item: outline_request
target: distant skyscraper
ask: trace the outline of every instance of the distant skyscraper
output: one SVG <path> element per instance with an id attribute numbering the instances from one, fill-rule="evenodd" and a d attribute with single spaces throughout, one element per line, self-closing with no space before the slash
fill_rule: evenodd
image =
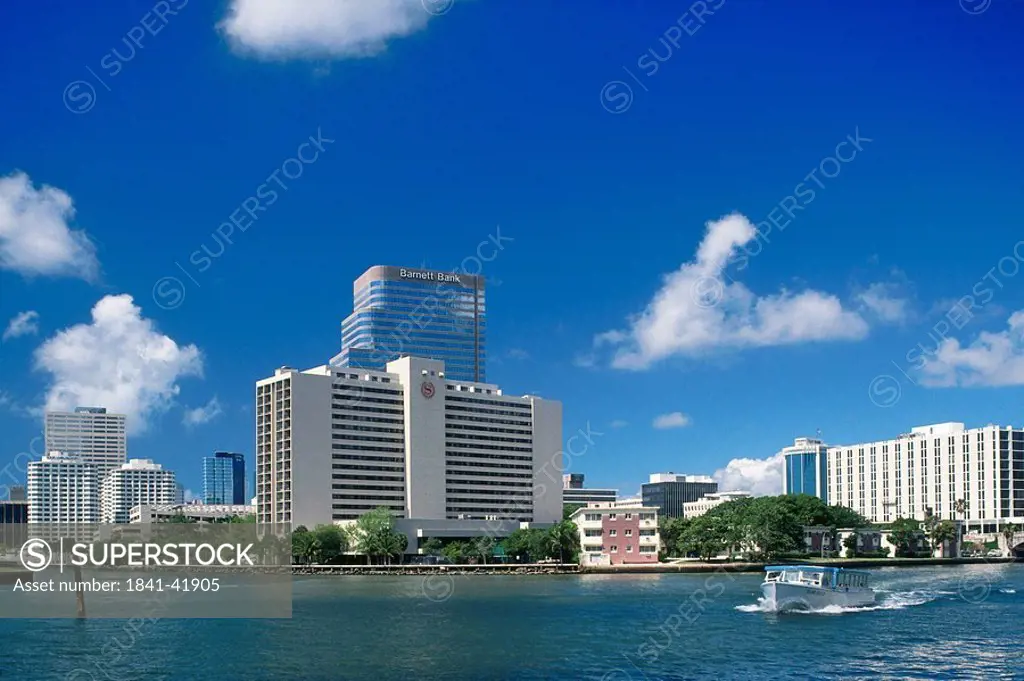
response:
<path id="1" fill-rule="evenodd" d="M 247 504 L 246 495 L 245 456 L 239 453 L 223 452 L 216 452 L 214 456 L 203 458 L 203 500 L 205 504 Z"/>
<path id="2" fill-rule="evenodd" d="M 782 452 L 784 464 L 783 471 L 783 488 L 786 494 L 806 494 L 818 497 L 828 504 L 828 482 L 827 478 L 828 448 L 821 439 L 807 438 L 797 438 L 792 446 L 783 448 Z"/>
<path id="3" fill-rule="evenodd" d="M 108 471 L 125 463 L 127 457 L 126 444 L 126 415 L 108 413 L 103 407 L 78 407 L 72 412 L 45 412 L 45 448 L 47 452 L 58 451 L 71 455 L 96 468 L 97 477 L 101 480 Z"/>
<path id="4" fill-rule="evenodd" d="M 26 487 L 16 485 L 9 488 L 9 501 L 15 502 L 18 501 L 27 501 L 27 494 Z"/>
<path id="5" fill-rule="evenodd" d="M 655 507 L 659 509 L 659 516 L 677 518 L 684 517 L 684 511 L 683 504 L 696 501 L 707 494 L 718 492 L 718 484 L 710 476 L 680 475 L 671 473 L 650 475 L 649 482 L 641 486 L 642 502 L 645 507 Z"/>
<path id="6" fill-rule="evenodd" d="M 29 507 L 28 516 L 30 524 L 67 524 L 85 524 L 99 522 L 99 483 L 95 467 L 75 456 L 57 452 L 51 452 L 40 460 L 28 463 L 28 495 Z"/>
<path id="7" fill-rule="evenodd" d="M 563 474 L 563 488 L 562 492 L 563 506 L 597 503 L 608 503 L 617 501 L 617 489 L 584 488 L 585 475 L 581 473 Z"/>
<path id="8" fill-rule="evenodd" d="M 412 356 L 444 361 L 447 379 L 485 383 L 486 345 L 486 314 L 484 277 L 480 276 L 386 266 L 373 266 L 354 282 L 354 311 L 342 322 L 342 349 L 330 364 L 337 366 L 384 371 L 388 362 L 403 356 Z"/>
<path id="9" fill-rule="evenodd" d="M 140 505 L 151 505 L 174 504 L 177 488 L 175 474 L 150 460 L 133 459 L 106 474 L 100 486 L 100 523 L 129 523 L 131 508 Z"/>

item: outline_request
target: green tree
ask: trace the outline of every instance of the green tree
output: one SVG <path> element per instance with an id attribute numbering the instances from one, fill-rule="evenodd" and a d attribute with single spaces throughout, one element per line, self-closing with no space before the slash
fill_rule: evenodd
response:
<path id="1" fill-rule="evenodd" d="M 484 536 L 478 538 L 473 544 L 474 554 L 480 557 L 485 565 L 487 564 L 487 560 L 493 553 L 495 545 L 495 542 L 493 538 L 489 536 Z"/>
<path id="2" fill-rule="evenodd" d="M 464 542 L 458 541 L 450 541 L 442 549 L 442 554 L 453 563 L 458 563 L 466 557 L 468 556 L 467 550 L 467 546 Z"/>
<path id="3" fill-rule="evenodd" d="M 846 557 L 853 558 L 857 556 L 857 534 L 855 532 L 850 534 L 843 540 L 843 544 L 847 551 L 846 553 Z"/>
<path id="4" fill-rule="evenodd" d="M 896 552 L 896 557 L 909 557 L 915 555 L 916 551 L 917 542 L 922 532 L 920 522 L 914 519 L 899 517 L 890 524 L 889 541 L 895 546 Z"/>
<path id="5" fill-rule="evenodd" d="M 421 546 L 422 552 L 426 555 L 431 555 L 436 556 L 442 554 L 443 546 L 443 542 L 438 538 L 432 537 L 425 540 Z"/>
<path id="6" fill-rule="evenodd" d="M 660 541 L 664 551 L 667 556 L 684 556 L 687 554 L 680 545 L 680 541 L 686 530 L 692 523 L 691 519 L 684 518 L 662 517 L 659 522 L 659 529 Z"/>
<path id="7" fill-rule="evenodd" d="M 390 510 L 386 507 L 381 506 L 360 516 L 357 520 L 351 534 L 357 552 L 366 555 L 368 564 L 374 559 L 381 560 L 389 564 L 394 557 L 401 556 L 407 547 L 408 540 L 404 534 L 399 533 L 394 530 L 394 518 Z"/>
<path id="8" fill-rule="evenodd" d="M 304 526 L 299 526 L 292 534 L 292 555 L 295 562 L 302 564 L 307 564 L 313 561 L 316 552 L 315 541 L 315 536 Z"/>
<path id="9" fill-rule="evenodd" d="M 954 511 L 956 515 L 960 516 L 961 520 L 961 524 L 959 526 L 959 535 L 958 540 L 959 550 L 962 551 L 963 537 L 963 528 L 965 523 L 968 506 L 964 499 L 957 499 L 954 504 Z"/>
<path id="10" fill-rule="evenodd" d="M 572 521 L 565 520 L 547 529 L 544 543 L 547 557 L 556 558 L 562 563 L 573 562 L 579 562 L 580 540 L 578 528 Z"/>
<path id="11" fill-rule="evenodd" d="M 1012 544 L 1015 534 L 1021 530 L 1016 524 L 1008 523 L 1002 527 L 1001 534 L 1006 542 L 1007 548 L 1012 556 L 1013 547 Z"/>
<path id="12" fill-rule="evenodd" d="M 543 541 L 544 531 L 534 528 L 529 529 L 515 529 L 503 542 L 506 554 L 519 560 L 535 562 L 547 556 Z"/>
<path id="13" fill-rule="evenodd" d="M 329 564 L 345 553 L 349 548 L 348 537 L 341 527 L 333 524 L 320 524 L 310 533 L 313 537 L 315 546 L 315 561 L 320 564 Z"/>
<path id="14" fill-rule="evenodd" d="M 957 539 L 957 526 L 953 521 L 947 520 L 943 520 L 935 524 L 932 529 L 930 538 L 933 552 L 937 548 L 947 543 Z"/>
<path id="15" fill-rule="evenodd" d="M 727 524 L 728 520 L 715 514 L 707 513 L 692 520 L 685 528 L 677 540 L 677 550 L 682 555 L 688 555 L 693 554 L 702 560 L 706 561 L 718 555 L 726 550 L 728 530 Z"/>
<path id="16" fill-rule="evenodd" d="M 570 503 L 568 504 L 563 504 L 563 520 L 569 520 L 575 511 L 581 508 L 585 508 L 587 504 L 579 503 Z"/>
<path id="17" fill-rule="evenodd" d="M 232 524 L 256 524 L 256 518 L 255 514 L 246 514 L 242 515 L 229 516 L 228 522 Z"/>

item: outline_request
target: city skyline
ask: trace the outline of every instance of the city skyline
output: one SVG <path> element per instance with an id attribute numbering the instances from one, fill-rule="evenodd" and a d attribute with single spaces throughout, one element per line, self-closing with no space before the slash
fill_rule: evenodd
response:
<path id="1" fill-rule="evenodd" d="M 567 472 L 586 472 L 588 484 L 632 494 L 650 472 L 675 469 L 718 476 L 721 489 L 780 490 L 779 450 L 799 437 L 820 437 L 831 445 L 876 441 L 927 423 L 1020 425 L 1024 390 L 1024 245 L 1014 218 L 1024 182 L 1015 150 L 1020 146 L 1021 72 L 1012 66 L 1020 6 L 1004 3 L 971 17 L 953 3 L 922 20 L 921 7 L 887 7 L 885 23 L 854 7 L 774 8 L 725 4 L 694 31 L 677 36 L 679 11 L 658 6 L 597 8 L 586 16 L 557 5 L 520 13 L 483 0 L 457 3 L 444 16 L 421 14 L 401 31 L 385 20 L 369 45 L 356 45 L 311 13 L 290 39 L 246 33 L 263 22 L 226 23 L 223 8 L 189 3 L 110 77 L 95 35 L 124 35 L 149 7 L 69 8 L 56 20 L 34 4 L 19 9 L 20 20 L 48 22 L 45 36 L 12 35 L 7 50 L 41 55 L 29 70 L 6 70 L 0 83 L 32 105 L 0 111 L 8 135 L 0 150 L 0 346 L 5 370 L 0 396 L 1 467 L 42 455 L 40 411 L 98 405 L 128 416 L 129 455 L 160 461 L 198 497 L 202 455 L 220 449 L 243 452 L 254 466 L 253 384 L 276 366 L 316 367 L 337 352 L 340 322 L 351 312 L 351 283 L 373 264 L 481 275 L 487 280 L 487 379 L 514 394 L 534 393 L 563 402 L 565 439 L 589 431 L 595 444 L 568 462 Z M 844 35 L 876 35 L 836 47 L 820 26 L 842 26 Z M 529 56 L 519 49 L 523 34 L 536 46 Z M 471 51 L 487 52 L 487 60 L 459 59 Z M 950 35 L 971 49 L 949 51 Z"/>

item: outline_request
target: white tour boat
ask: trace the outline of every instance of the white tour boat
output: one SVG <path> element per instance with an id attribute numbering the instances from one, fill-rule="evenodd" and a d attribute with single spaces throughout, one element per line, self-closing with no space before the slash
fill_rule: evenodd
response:
<path id="1" fill-rule="evenodd" d="M 765 579 L 761 586 L 766 606 L 772 611 L 797 610 L 819 610 L 829 606 L 852 607 L 868 606 L 875 603 L 875 593 L 868 585 L 868 572 L 848 570 L 842 568 L 805 565 L 771 566 L 765 568 Z"/>

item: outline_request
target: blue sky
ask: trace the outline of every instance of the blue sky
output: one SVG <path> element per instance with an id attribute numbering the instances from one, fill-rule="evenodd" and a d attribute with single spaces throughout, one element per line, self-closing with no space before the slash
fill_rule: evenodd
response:
<path id="1" fill-rule="evenodd" d="M 14 475 L 41 429 L 40 408 L 106 401 L 132 413 L 129 455 L 162 461 L 198 492 L 202 457 L 219 448 L 253 453 L 253 383 L 281 365 L 315 366 L 338 352 L 340 322 L 351 309 L 351 281 L 373 263 L 475 271 L 477 246 L 501 232 L 504 247 L 482 267 L 489 280 L 489 378 L 514 394 L 529 392 L 564 401 L 565 436 L 590 429 L 592 444 L 570 464 L 592 484 L 634 492 L 650 471 L 721 473 L 724 485 L 768 491 L 778 482 L 774 451 L 819 429 L 830 443 L 882 439 L 926 422 L 1021 424 L 1024 376 L 1024 235 L 1021 222 L 1024 79 L 1019 35 L 1024 3 L 1002 0 L 798 4 L 709 0 L 704 3 L 526 3 L 501 0 L 306 1 L 301 11 L 267 0 L 132 2 L 81 4 L 20 3 L 0 10 L 0 92 L 0 324 L 0 462 Z"/>

